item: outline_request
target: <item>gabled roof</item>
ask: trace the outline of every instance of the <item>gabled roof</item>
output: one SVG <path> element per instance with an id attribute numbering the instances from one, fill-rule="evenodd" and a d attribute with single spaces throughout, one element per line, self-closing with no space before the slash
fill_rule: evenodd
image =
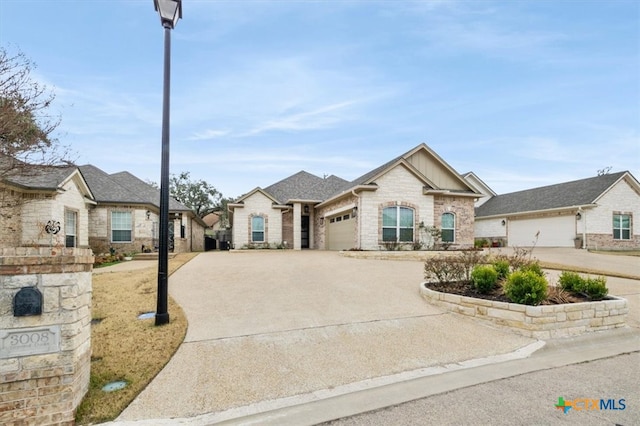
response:
<path id="1" fill-rule="evenodd" d="M 481 179 L 473 172 L 470 171 L 462 175 L 463 179 L 464 179 L 473 187 L 478 191 L 483 194 L 490 196 L 496 196 L 497 194 Z"/>
<path id="2" fill-rule="evenodd" d="M 143 197 L 133 192 L 129 189 L 123 186 L 108 174 L 95 166 L 89 164 L 80 166 L 79 168 L 92 191 L 97 202 L 102 203 L 119 203 L 142 204 L 153 204 L 147 202 Z"/>
<path id="3" fill-rule="evenodd" d="M 336 191 L 349 183 L 345 180 L 333 175 L 325 178 L 321 178 L 305 171 L 301 171 L 293 175 L 265 188 L 264 191 L 283 204 L 291 200 L 304 200 L 312 202 L 318 202 L 322 201 Z"/>
<path id="4" fill-rule="evenodd" d="M 620 180 L 626 177 L 637 186 L 637 182 L 629 172 L 625 171 L 609 174 L 563 183 L 541 187 L 495 196 L 476 209 L 476 217 L 484 217 L 556 209 L 593 205 L 605 192 Z"/>
<path id="5" fill-rule="evenodd" d="M 115 173 L 110 175 L 114 180 L 149 203 L 159 207 L 160 197 L 160 191 L 156 188 L 140 179 L 127 171 Z M 174 211 L 183 211 L 192 210 L 176 200 L 172 197 L 169 197 L 169 210 Z"/>
<path id="6" fill-rule="evenodd" d="M 426 188 L 438 191 L 467 196 L 480 195 L 458 173 L 427 146 L 423 143 L 409 151 L 370 171 L 350 182 L 334 175 L 322 178 L 305 171 L 301 171 L 263 189 L 259 188 L 241 197 L 237 200 L 238 204 L 258 189 L 273 199 L 275 203 L 283 205 L 294 201 L 301 202 L 318 203 L 342 196 L 349 191 L 353 190 L 372 189 L 376 188 L 375 180 L 392 169 L 399 165 L 404 166 L 422 180 Z M 449 176 L 449 183 L 453 183 L 453 187 L 441 187 L 428 178 L 422 171 L 412 163 L 416 154 L 429 158 L 432 164 Z"/>
<path id="7" fill-rule="evenodd" d="M 15 187 L 30 191 L 44 191 L 48 192 L 61 190 L 65 183 L 76 178 L 76 184 L 79 185 L 82 194 L 92 200 L 93 196 L 86 182 L 76 166 L 70 165 L 60 166 L 27 164 L 19 160 L 4 157 L 1 159 L 3 168 L 6 172 L 2 179 L 6 183 Z"/>
<path id="8" fill-rule="evenodd" d="M 92 165 L 84 165 L 79 168 L 92 191 L 98 203 L 135 204 L 140 204 L 152 206 L 159 208 L 160 198 L 160 191 L 149 184 L 141 180 L 128 172 L 120 172 L 111 175 Z M 190 211 L 190 209 L 170 197 L 169 202 L 169 210 L 174 211 Z"/>

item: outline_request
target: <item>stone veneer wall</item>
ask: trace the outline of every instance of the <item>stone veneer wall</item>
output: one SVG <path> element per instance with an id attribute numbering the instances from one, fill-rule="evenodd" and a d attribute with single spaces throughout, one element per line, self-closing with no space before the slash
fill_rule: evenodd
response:
<path id="1" fill-rule="evenodd" d="M 22 222 L 20 218 L 21 205 L 22 201 L 22 195 L 11 190 L 0 188 L 0 241 L 2 241 L 5 246 L 19 246 L 22 235 Z"/>
<path id="2" fill-rule="evenodd" d="M 614 240 L 611 232 L 607 234 L 586 234 L 587 248 L 590 249 L 625 250 L 637 249 L 640 248 L 640 235 L 632 235 L 630 240 Z"/>
<path id="3" fill-rule="evenodd" d="M 0 424 L 7 425 L 40 424 L 73 425 L 75 410 L 89 388 L 91 346 L 90 337 L 93 254 L 90 249 L 26 248 L 0 248 Z M 42 315 L 14 316 L 13 301 L 15 294 L 23 287 L 35 287 L 43 294 Z"/>
<path id="4" fill-rule="evenodd" d="M 420 286 L 420 292 L 425 299 L 434 304 L 445 308 L 450 311 L 488 321 L 500 326 L 506 326 L 524 336 L 541 339 L 545 339 L 577 335 L 587 332 L 621 327 L 625 326 L 625 320 L 628 313 L 627 300 L 611 296 L 602 301 L 551 305 L 532 306 L 481 299 L 434 291 L 428 288 L 423 282 Z"/>
<path id="5" fill-rule="evenodd" d="M 473 247 L 474 243 L 474 211 L 474 198 L 469 198 L 446 196 L 436 196 L 434 199 L 434 223 L 437 228 L 441 229 L 441 218 L 443 213 L 448 212 L 455 214 L 455 240 L 451 248 L 466 248 Z"/>

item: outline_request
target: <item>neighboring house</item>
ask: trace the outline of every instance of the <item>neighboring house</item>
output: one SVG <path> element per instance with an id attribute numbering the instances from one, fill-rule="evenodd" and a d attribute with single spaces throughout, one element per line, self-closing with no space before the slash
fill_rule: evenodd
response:
<path id="1" fill-rule="evenodd" d="M 109 174 L 92 165 L 84 165 L 79 167 L 95 198 L 96 205 L 91 207 L 89 213 L 89 244 L 95 253 L 106 253 L 112 248 L 122 253 L 129 252 L 154 251 L 158 246 L 159 231 L 158 233 L 160 191 L 127 172 Z M 203 251 L 205 222 L 190 209 L 170 197 L 169 208 L 169 226 L 170 250 L 177 252 Z"/>
<path id="2" fill-rule="evenodd" d="M 3 247 L 44 246 L 87 248 L 89 243 L 88 218 L 88 208 L 95 205 L 94 197 L 83 177 L 76 167 L 70 166 L 61 167 L 28 165 L 17 160 L 2 159 L 3 162 L 12 161 L 15 167 L 2 178 L 0 184 L 0 240 Z"/>
<path id="3" fill-rule="evenodd" d="M 499 241 L 509 246 L 579 247 L 586 248 L 619 249 L 640 248 L 640 226 L 634 226 L 634 222 L 640 218 L 640 185 L 633 175 L 626 171 L 574 181 L 495 196 L 477 208 L 475 222 L 476 228 L 475 235 L 476 239 L 486 239 L 493 242 Z"/>
<path id="4" fill-rule="evenodd" d="M 371 250 L 420 247 L 422 243 L 430 243 L 429 228 L 435 227 L 442 231 L 442 242 L 453 247 L 472 247 L 474 240 L 474 201 L 482 195 L 424 143 L 351 182 L 335 176 L 321 178 L 303 171 L 265 188 L 256 188 L 228 206 L 231 216 L 234 248 L 278 246 L 296 249 L 309 248 L 332 250 L 358 249 Z"/>

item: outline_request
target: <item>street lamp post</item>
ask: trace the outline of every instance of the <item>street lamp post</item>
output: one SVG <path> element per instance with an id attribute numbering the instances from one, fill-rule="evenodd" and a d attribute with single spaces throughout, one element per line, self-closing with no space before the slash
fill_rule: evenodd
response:
<path id="1" fill-rule="evenodd" d="M 160 198 L 159 254 L 158 267 L 158 283 L 157 306 L 155 320 L 155 326 L 169 323 L 168 302 L 168 275 L 169 199 L 169 167 L 170 137 L 170 55 L 171 51 L 170 32 L 182 16 L 181 0 L 154 0 L 155 10 L 159 13 L 164 32 L 164 71 L 163 94 L 162 143 Z"/>

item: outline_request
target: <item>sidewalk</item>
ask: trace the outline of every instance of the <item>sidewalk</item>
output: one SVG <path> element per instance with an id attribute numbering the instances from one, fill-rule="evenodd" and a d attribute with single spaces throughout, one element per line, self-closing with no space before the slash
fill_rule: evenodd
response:
<path id="1" fill-rule="evenodd" d="M 234 418 L 233 424 L 254 421 L 243 417 L 274 410 L 282 410 L 259 417 L 258 423 L 267 423 L 273 414 L 274 424 L 314 424 L 288 421 L 301 414 L 309 420 L 311 410 L 324 421 L 344 415 L 344 407 L 365 411 L 373 403 L 379 407 L 395 403 L 397 396 L 411 395 L 410 389 L 415 380 L 438 380 L 449 384 L 457 370 L 484 371 L 478 378 L 486 380 L 541 347 L 543 343 L 445 312 L 427 304 L 418 294 L 417 287 L 422 275 L 422 262 L 378 261 L 342 258 L 331 252 L 273 252 L 248 253 L 218 252 L 201 254 L 174 274 L 170 280 L 170 293 L 183 308 L 190 324 L 185 341 L 166 367 L 112 425 L 183 424 L 203 425 Z M 567 352 L 562 346 L 569 340 L 562 340 L 554 352 L 564 355 L 566 363 L 577 362 L 584 356 L 601 356 L 600 342 L 614 334 L 594 333 L 578 341 L 579 350 Z M 610 355 L 622 348 L 640 350 L 637 328 L 627 328 L 615 334 L 616 344 L 607 346 Z M 528 359 L 527 368 L 545 367 L 535 355 Z M 344 405 L 343 409 L 331 408 L 332 402 Z M 630 291 L 638 297 L 637 281 Z M 398 390 L 389 394 L 387 386 Z"/>

